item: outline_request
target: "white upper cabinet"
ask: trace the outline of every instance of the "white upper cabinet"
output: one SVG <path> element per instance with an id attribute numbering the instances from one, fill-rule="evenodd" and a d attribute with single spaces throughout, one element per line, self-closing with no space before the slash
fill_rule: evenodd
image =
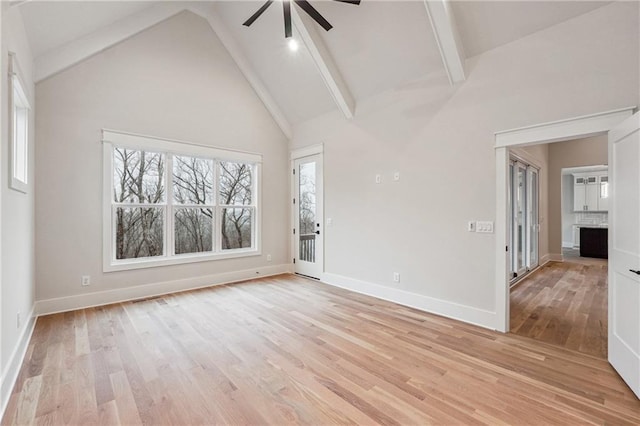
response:
<path id="1" fill-rule="evenodd" d="M 574 174 L 574 211 L 608 211 L 608 197 L 609 191 L 608 176 L 607 172 L 600 172 L 596 174 Z"/>

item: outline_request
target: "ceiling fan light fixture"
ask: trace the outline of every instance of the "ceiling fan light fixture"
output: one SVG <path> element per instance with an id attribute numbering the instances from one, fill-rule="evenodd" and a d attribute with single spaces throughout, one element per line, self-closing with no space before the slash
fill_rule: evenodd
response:
<path id="1" fill-rule="evenodd" d="M 286 39 L 292 37 L 292 28 L 291 1 L 308 15 L 319 25 L 327 31 L 332 30 L 332 25 L 306 0 L 275 0 L 282 3 L 283 7 L 285 34 Z M 242 25 L 249 27 L 270 7 L 274 0 L 265 0 L 267 1 L 248 19 Z M 355 5 L 359 5 L 361 0 L 333 0 L 333 1 Z"/>
<path id="2" fill-rule="evenodd" d="M 290 51 L 295 52 L 299 50 L 299 44 L 297 40 L 293 38 L 290 38 L 287 43 Z"/>

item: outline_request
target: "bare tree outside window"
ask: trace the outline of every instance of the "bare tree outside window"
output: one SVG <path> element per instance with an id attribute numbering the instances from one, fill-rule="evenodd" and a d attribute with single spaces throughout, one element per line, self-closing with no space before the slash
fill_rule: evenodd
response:
<path id="1" fill-rule="evenodd" d="M 116 259 L 127 259 L 145 257 L 162 256 L 164 252 L 164 202 L 165 198 L 164 177 L 165 159 L 164 154 L 119 148 L 115 148 L 113 157 L 114 163 L 114 177 L 113 194 L 114 200 L 118 205 L 115 212 L 116 218 Z"/>
<path id="2" fill-rule="evenodd" d="M 174 226 L 175 254 L 181 254 L 213 251 L 213 202 L 214 164 L 213 160 L 183 156 L 173 156 L 173 195 L 175 205 L 182 205 L 186 207 L 175 207 L 174 216 Z"/>
<path id="3" fill-rule="evenodd" d="M 235 208 L 231 206 L 248 206 L 252 204 L 253 172 L 253 167 L 249 164 L 230 162 L 220 162 L 220 173 L 219 198 L 222 209 L 222 250 L 252 247 L 252 224 L 253 208 Z"/>

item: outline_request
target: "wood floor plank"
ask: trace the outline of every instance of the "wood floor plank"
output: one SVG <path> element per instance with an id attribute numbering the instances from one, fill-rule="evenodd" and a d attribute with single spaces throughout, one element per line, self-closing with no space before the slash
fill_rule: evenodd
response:
<path id="1" fill-rule="evenodd" d="M 592 261 L 581 259 L 580 261 L 550 262 L 524 279 L 511 290 L 511 298 L 510 328 L 512 333 L 565 347 L 605 359 L 607 354 L 607 262 L 599 259 Z"/>
<path id="2" fill-rule="evenodd" d="M 600 318 L 607 302 L 599 292 L 606 287 L 601 264 L 594 272 L 587 263 L 564 270 L 553 267 L 539 280 L 541 289 L 520 287 L 522 304 L 512 310 L 513 323 L 525 336 L 502 334 L 289 275 L 89 309 L 39 318 L 2 424 L 154 424 L 389 424 L 640 424 L 640 403 L 605 360 L 595 356 L 607 325 Z M 570 327 L 558 317 L 540 318 L 556 309 L 573 321 Z M 600 290 L 584 291 L 584 281 Z M 548 303 L 549 312 L 541 308 L 540 303 Z"/>

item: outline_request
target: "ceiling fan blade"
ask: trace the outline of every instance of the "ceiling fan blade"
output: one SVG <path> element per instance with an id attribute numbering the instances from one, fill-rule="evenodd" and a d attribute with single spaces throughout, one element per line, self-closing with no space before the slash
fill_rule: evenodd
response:
<path id="1" fill-rule="evenodd" d="M 334 27 L 312 6 L 308 2 L 307 0 L 294 0 L 297 5 L 302 9 L 321 26 L 327 31 Z"/>
<path id="2" fill-rule="evenodd" d="M 242 24 L 248 27 L 254 23 L 266 10 L 273 2 L 273 0 L 267 0 L 266 3 L 261 6 L 259 10 L 246 21 Z"/>
<path id="3" fill-rule="evenodd" d="M 361 2 L 361 0 L 333 0 L 333 1 L 345 3 L 356 5 L 359 5 Z"/>
<path id="4" fill-rule="evenodd" d="M 285 38 L 288 38 L 292 36 L 292 30 L 291 9 L 291 5 L 289 0 L 283 0 L 284 23 L 285 27 Z"/>

